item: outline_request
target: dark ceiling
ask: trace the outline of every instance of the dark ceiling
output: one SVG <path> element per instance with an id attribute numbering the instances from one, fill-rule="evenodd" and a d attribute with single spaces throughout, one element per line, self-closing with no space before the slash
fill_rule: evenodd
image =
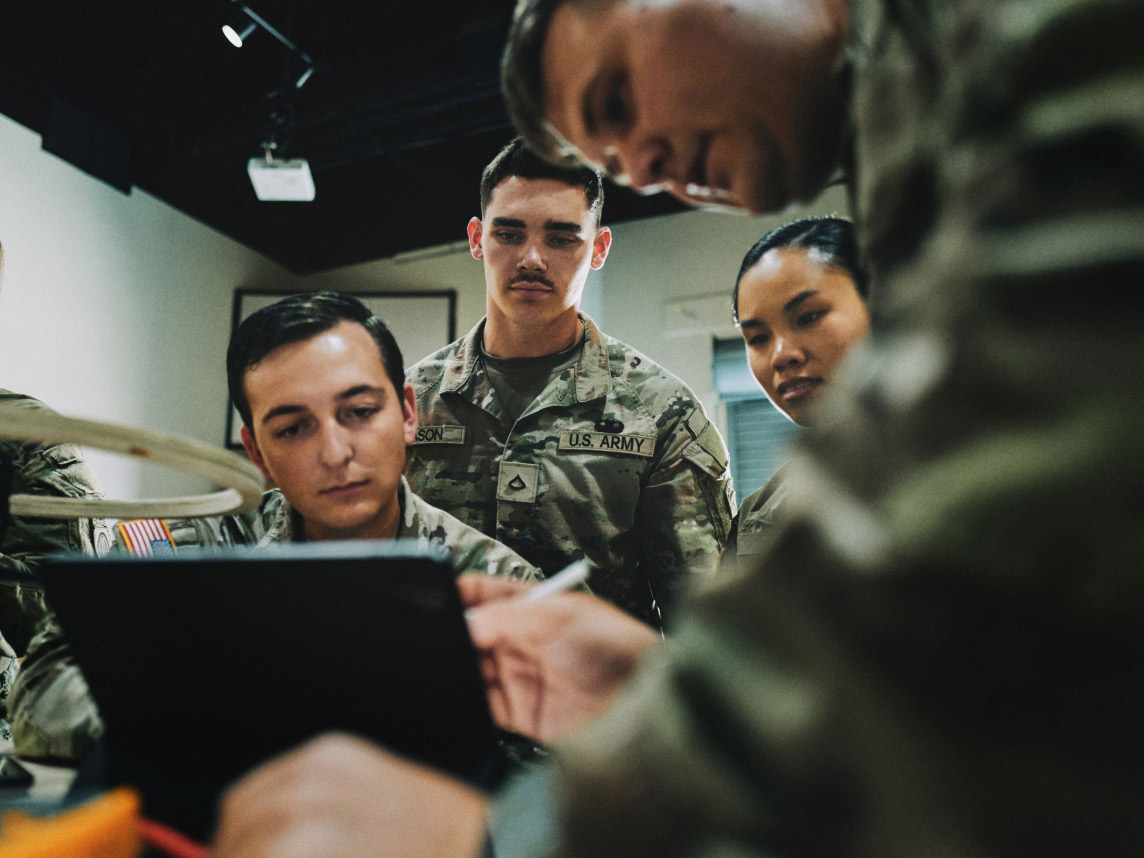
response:
<path id="1" fill-rule="evenodd" d="M 317 61 L 317 72 L 298 90 L 298 57 L 261 30 L 237 50 L 226 41 L 220 28 L 240 10 L 229 0 L 77 2 L 73 0 L 28 0 L 0 5 L 0 112 L 42 135 L 45 147 L 124 191 L 139 187 L 298 273 L 310 273 L 464 238 L 464 223 L 479 210 L 479 172 L 512 134 L 498 86 L 498 61 L 514 0 L 251 0 L 246 5 Z M 317 189 L 315 202 L 258 202 L 246 172 L 247 159 L 258 156 L 273 130 L 279 146 L 276 156 L 308 159 Z M 681 210 L 665 197 L 644 198 L 611 186 L 605 215 L 607 223 Z"/>

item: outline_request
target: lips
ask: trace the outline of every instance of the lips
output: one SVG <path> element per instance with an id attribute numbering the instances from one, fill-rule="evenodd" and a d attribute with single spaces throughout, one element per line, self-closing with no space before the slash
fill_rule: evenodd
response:
<path id="1" fill-rule="evenodd" d="M 551 284 L 546 281 L 540 280 L 518 280 L 509 283 L 509 291 L 526 300 L 537 300 L 542 299 L 555 291 Z"/>
<path id="2" fill-rule="evenodd" d="M 359 480 L 340 484 L 320 490 L 319 494 L 329 497 L 338 497 L 350 494 L 367 485 L 369 480 Z"/>
<path id="3" fill-rule="evenodd" d="M 823 378 L 801 377 L 782 382 L 777 388 L 778 395 L 785 401 L 792 401 L 800 399 L 816 391 L 823 383 Z"/>

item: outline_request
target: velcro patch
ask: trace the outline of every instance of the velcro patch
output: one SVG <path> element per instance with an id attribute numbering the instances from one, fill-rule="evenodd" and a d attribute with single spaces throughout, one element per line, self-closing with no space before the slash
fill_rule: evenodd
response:
<path id="1" fill-rule="evenodd" d="M 507 461 L 502 461 L 499 469 L 497 495 L 498 500 L 522 503 L 536 503 L 539 477 L 539 466 L 531 463 L 522 463 Z"/>
<path id="2" fill-rule="evenodd" d="M 464 445 L 468 443 L 468 427 L 460 425 L 439 425 L 435 426 L 420 426 L 417 430 L 413 445 L 434 444 Z"/>
<path id="3" fill-rule="evenodd" d="M 654 455 L 656 436 L 630 434 L 576 431 L 569 430 L 561 434 L 558 449 L 562 451 L 611 453 L 632 455 L 650 458 Z"/>
<path id="4" fill-rule="evenodd" d="M 119 523 L 117 528 L 130 553 L 136 556 L 170 557 L 176 553 L 175 544 L 165 521 L 161 519 L 142 519 Z"/>

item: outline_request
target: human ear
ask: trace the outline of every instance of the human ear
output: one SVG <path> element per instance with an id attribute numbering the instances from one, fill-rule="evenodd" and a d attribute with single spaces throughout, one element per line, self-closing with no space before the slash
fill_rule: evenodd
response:
<path id="1" fill-rule="evenodd" d="M 410 384 L 406 383 L 403 387 L 402 394 L 402 401 L 404 428 L 404 438 L 406 446 L 412 444 L 415 439 L 419 423 L 414 390 Z"/>
<path id="2" fill-rule="evenodd" d="M 251 460 L 256 466 L 267 480 L 274 481 L 266 466 L 264 458 L 253 435 L 245 424 L 240 428 L 240 435 L 243 446 Z"/>
<path id="3" fill-rule="evenodd" d="M 467 231 L 471 255 L 477 259 L 483 259 L 482 234 L 483 225 L 480 219 L 476 217 L 472 217 L 467 226 Z"/>
<path id="4" fill-rule="evenodd" d="M 593 244 L 593 254 L 591 262 L 591 269 L 596 270 L 602 268 L 609 252 L 612 239 L 612 233 L 609 227 L 600 227 L 596 233 Z"/>

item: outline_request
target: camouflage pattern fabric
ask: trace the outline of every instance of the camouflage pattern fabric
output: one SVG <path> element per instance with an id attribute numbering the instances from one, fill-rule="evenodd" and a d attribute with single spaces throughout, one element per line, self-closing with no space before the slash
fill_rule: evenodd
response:
<path id="1" fill-rule="evenodd" d="M 855 350 L 785 475 L 789 492 L 772 546 L 748 574 L 730 578 L 696 599 L 685 621 L 606 718 L 559 749 L 560 856 L 802 856 L 1107 858 L 1144 855 L 1144 409 L 1144 49 L 1144 3 L 1128 0 L 856 0 L 851 3 L 855 215 L 872 270 L 872 340 Z"/>
<path id="2" fill-rule="evenodd" d="M 583 558 L 596 566 L 589 585 L 596 592 L 647 623 L 661 624 L 653 599 L 667 612 L 677 592 L 693 580 L 712 576 L 731 521 L 733 500 L 725 444 L 691 392 L 681 381 L 637 351 L 602 333 L 582 314 L 586 335 L 580 359 L 546 388 L 513 425 L 509 422 L 479 359 L 483 320 L 465 337 L 413 366 L 405 376 L 416 392 L 420 426 L 405 470 L 412 486 L 429 501 L 507 545 L 549 574 Z"/>
<path id="3" fill-rule="evenodd" d="M 40 563 L 56 551 L 82 551 L 105 554 L 111 545 L 111 530 L 103 520 L 59 519 L 13 517 L 0 545 L 0 713 L 0 738 L 14 738 L 19 754 L 39 749 L 25 743 L 20 724 L 43 713 L 26 693 L 45 666 L 44 655 L 37 643 L 41 634 L 53 624 L 34 570 Z M 12 492 L 69 497 L 100 497 L 96 480 L 77 447 L 70 445 L 45 445 L 0 438 L 0 454 L 14 465 Z M 35 398 L 0 389 L 0 409 L 49 409 Z M 17 658 L 23 658 L 23 667 L 17 670 Z M 72 713 L 52 713 L 70 717 Z"/>
<path id="4" fill-rule="evenodd" d="M 459 576 L 470 571 L 527 581 L 543 578 L 539 570 L 507 547 L 469 527 L 416 495 L 403 476 L 398 490 L 402 512 L 402 518 L 395 538 L 415 541 L 423 546 L 434 544 L 447 550 Z M 262 547 L 284 542 L 300 541 L 302 521 L 279 490 L 266 491 L 259 509 L 239 516 L 212 517 L 165 520 L 175 548 L 244 545 Z M 116 528 L 115 551 L 129 551 L 121 531 Z"/>
<path id="5" fill-rule="evenodd" d="M 787 494 L 784 476 L 785 465 L 779 468 L 764 485 L 741 502 L 732 524 L 731 534 L 719 564 L 719 574 L 737 572 L 740 567 L 749 568 L 765 550 L 777 521 L 778 512 Z"/>

